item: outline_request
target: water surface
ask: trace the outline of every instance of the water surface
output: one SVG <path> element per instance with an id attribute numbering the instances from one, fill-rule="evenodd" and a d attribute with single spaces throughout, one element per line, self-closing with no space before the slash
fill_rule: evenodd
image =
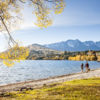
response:
<path id="1" fill-rule="evenodd" d="M 79 72 L 81 71 L 80 66 L 82 62 L 85 64 L 87 62 L 83 61 L 75 61 L 59 60 L 28 60 L 24 61 L 19 62 L 21 63 L 16 63 L 15 66 L 9 68 L 5 66 L 4 65 L 0 66 L 0 85 L 8 84 L 13 83 L 20 82 L 24 81 L 33 80 L 41 79 L 50 77 L 63 75 L 68 74 Z M 93 69 L 100 68 L 100 62 L 90 61 L 89 64 L 90 64 L 90 68 Z"/>

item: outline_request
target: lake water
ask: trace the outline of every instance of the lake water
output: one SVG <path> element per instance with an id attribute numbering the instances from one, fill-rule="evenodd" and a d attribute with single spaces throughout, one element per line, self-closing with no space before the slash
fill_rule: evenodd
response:
<path id="1" fill-rule="evenodd" d="M 3 65 L 0 66 L 0 85 L 8 84 L 13 83 L 20 82 L 24 81 L 33 80 L 41 79 L 50 77 L 63 75 L 68 74 L 79 72 L 81 71 L 80 66 L 82 62 L 85 64 L 87 62 L 83 61 L 74 61 L 60 60 L 27 60 L 25 61 L 21 61 L 20 63 L 16 63 L 14 66 L 9 68 Z M 100 68 L 100 62 L 90 61 L 89 64 L 90 64 L 90 68 L 93 69 Z"/>

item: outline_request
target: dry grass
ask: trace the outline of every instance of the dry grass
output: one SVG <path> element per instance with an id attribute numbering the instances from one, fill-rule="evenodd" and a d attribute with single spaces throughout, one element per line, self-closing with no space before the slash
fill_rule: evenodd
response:
<path id="1" fill-rule="evenodd" d="M 48 86 L 45 86 L 40 89 L 28 90 L 20 91 L 9 93 L 8 93 L 1 95 L 1 96 L 0 100 L 100 100 L 100 78 L 92 78 L 88 79 L 76 80 L 71 81 L 58 84 L 58 83 L 53 84 Z"/>

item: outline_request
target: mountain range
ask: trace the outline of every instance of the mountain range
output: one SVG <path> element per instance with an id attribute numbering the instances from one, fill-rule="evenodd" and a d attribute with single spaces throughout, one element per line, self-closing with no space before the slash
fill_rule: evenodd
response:
<path id="1" fill-rule="evenodd" d="M 61 55 L 65 52 L 63 51 L 71 51 L 69 52 L 76 51 L 84 51 L 91 50 L 100 51 L 100 42 L 87 41 L 83 42 L 77 39 L 75 40 L 69 40 L 55 43 L 43 45 L 35 44 L 30 45 L 26 48 L 29 48 L 29 52 L 30 52 L 28 57 L 26 58 L 29 59 L 50 59 Z"/>
<path id="2" fill-rule="evenodd" d="M 65 51 L 71 51 L 69 52 L 76 51 L 82 51 L 93 50 L 97 51 L 100 50 L 100 42 L 88 41 L 83 42 L 77 39 L 75 40 L 69 40 L 55 43 L 43 45 L 35 44 L 29 45 L 28 47 L 30 51 L 30 53 L 28 59 L 40 59 L 44 57 L 47 58 L 45 57 L 50 57 L 62 54 L 64 50 Z"/>
<path id="3" fill-rule="evenodd" d="M 77 39 L 75 40 L 69 40 L 55 43 L 49 44 L 44 45 L 44 47 L 49 48 L 54 50 L 63 51 L 80 51 L 93 50 L 100 50 L 100 41 L 96 42 L 92 41 L 87 41 L 83 42 Z"/>

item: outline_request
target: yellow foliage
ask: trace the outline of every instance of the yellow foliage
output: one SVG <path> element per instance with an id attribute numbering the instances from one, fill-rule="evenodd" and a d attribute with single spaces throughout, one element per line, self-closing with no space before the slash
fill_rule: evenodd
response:
<path id="1" fill-rule="evenodd" d="M 51 0 L 50 2 L 47 0 L 0 0 L 0 15 L 4 20 L 7 25 L 8 23 L 8 21 L 13 18 L 15 17 L 13 13 L 15 13 L 16 16 L 16 14 L 18 15 L 20 11 L 21 8 L 20 3 L 27 2 L 29 2 L 31 6 L 32 5 L 34 8 L 34 12 L 37 18 L 37 22 L 34 24 L 41 28 L 45 27 L 43 28 L 45 28 L 51 25 L 52 25 L 52 19 L 50 17 L 50 13 L 51 15 L 53 10 L 55 13 L 55 14 L 59 14 L 62 13 L 63 9 L 64 11 L 65 5 L 65 1 L 63 0 Z M 2 22 L 0 22 L 0 27 L 2 26 Z M 11 20 L 10 23 L 12 23 Z M 3 29 L 3 28 L 4 27 L 0 28 Z"/>
<path id="2" fill-rule="evenodd" d="M 85 54 L 84 56 L 83 54 L 81 57 L 81 60 L 85 60 L 86 58 Z"/>
<path id="3" fill-rule="evenodd" d="M 10 59 L 6 60 L 3 60 L 3 64 L 4 64 L 9 67 L 12 67 L 14 65 L 14 61 L 12 60 L 8 60 Z"/>
<path id="4" fill-rule="evenodd" d="M 6 52 L 0 54 L 0 59 L 2 59 L 4 64 L 7 66 L 13 66 L 15 61 L 17 62 L 21 60 L 25 60 L 29 54 L 29 52 L 28 48 L 24 47 L 20 47 L 17 45 L 15 45 L 15 46 Z"/>
<path id="5" fill-rule="evenodd" d="M 68 57 L 68 60 L 76 60 L 76 57 Z"/>
<path id="6" fill-rule="evenodd" d="M 76 61 L 84 60 L 91 61 L 96 60 L 96 56 L 92 55 L 81 55 L 83 56 L 79 55 L 77 55 L 73 57 L 69 57 L 68 60 L 78 60 Z"/>
<path id="7" fill-rule="evenodd" d="M 75 59 L 78 61 L 82 60 L 81 59 L 81 56 L 79 55 L 77 55 Z"/>
<path id="8" fill-rule="evenodd" d="M 95 60 L 96 58 L 96 56 L 92 55 L 88 55 L 86 58 L 86 60 L 91 61 Z"/>
<path id="9" fill-rule="evenodd" d="M 91 55 L 90 59 L 91 61 L 96 59 L 97 58 L 93 55 Z"/>
<path id="10" fill-rule="evenodd" d="M 100 61 L 100 56 L 97 56 L 97 60 Z"/>
<path id="11" fill-rule="evenodd" d="M 45 28 L 51 25 L 52 25 L 52 19 L 50 18 L 50 14 L 52 10 L 53 7 L 55 14 L 59 14 L 62 13 L 63 10 L 65 6 L 65 4 L 64 0 L 55 0 L 50 2 L 43 0 L 34 0 L 33 4 L 35 9 L 35 14 L 37 18 L 37 23 L 34 24 L 41 28 Z M 36 4 L 37 2 L 39 4 Z M 36 3 L 34 3 L 35 1 Z M 52 6 L 49 6 L 50 5 Z"/>
<path id="12" fill-rule="evenodd" d="M 92 56 L 86 55 L 85 56 L 85 60 L 90 61 L 91 57 Z"/>
<path id="13" fill-rule="evenodd" d="M 61 14 L 63 11 L 65 7 L 65 3 L 64 0 L 58 0 L 56 3 L 55 10 L 55 14 Z"/>

